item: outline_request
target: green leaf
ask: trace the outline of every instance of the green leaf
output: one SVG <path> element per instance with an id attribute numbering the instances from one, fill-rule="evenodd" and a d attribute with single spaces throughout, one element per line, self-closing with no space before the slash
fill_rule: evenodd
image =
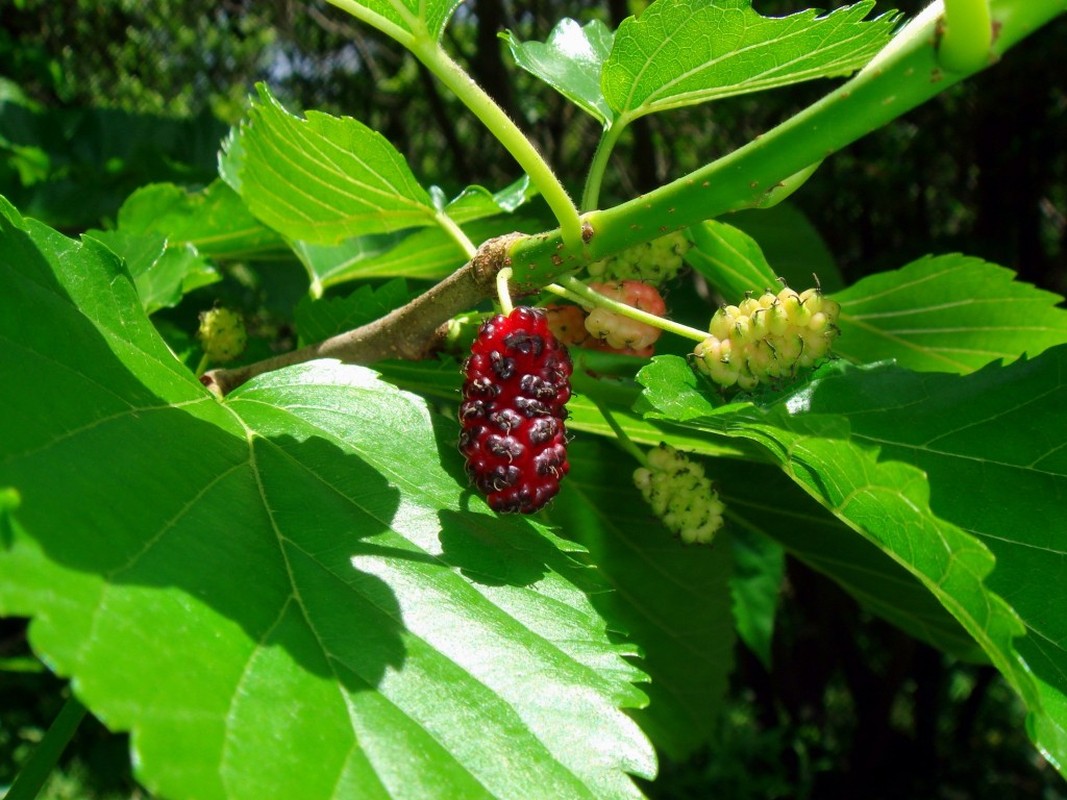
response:
<path id="1" fill-rule="evenodd" d="M 475 185 L 466 188 L 445 206 L 445 210 L 450 218 L 458 224 L 463 224 L 476 220 L 503 214 L 511 214 L 538 195 L 528 176 L 524 175 L 522 177 L 500 191 L 493 193 L 481 186 Z"/>
<path id="2" fill-rule="evenodd" d="M 603 66 L 602 92 L 616 115 L 627 119 L 735 95 L 780 87 L 811 79 L 846 75 L 862 67 L 887 43 L 897 20 L 897 14 L 885 14 L 871 21 L 863 21 L 876 2 L 865 0 L 818 17 L 816 10 L 807 10 L 782 18 L 765 18 L 751 8 L 751 0 L 656 0 L 640 16 L 628 18 L 619 26 L 611 54 Z"/>
<path id="3" fill-rule="evenodd" d="M 337 6 L 385 32 L 407 46 L 415 39 L 429 38 L 433 42 L 438 42 L 449 19 L 462 0 L 330 0 Z"/>
<path id="4" fill-rule="evenodd" d="M 774 609 L 772 592 L 778 590 L 775 543 L 805 564 L 836 582 L 866 609 L 919 640 L 965 661 L 986 661 L 986 657 L 974 640 L 926 587 L 884 550 L 856 533 L 830 513 L 779 470 L 768 465 L 734 460 L 715 462 L 718 466 L 712 473 L 733 522 L 729 529 L 736 543 L 738 533 L 751 534 L 761 543 L 756 554 L 735 554 L 735 573 L 732 581 L 739 632 L 746 645 L 759 655 L 757 647 L 768 648 Z M 755 595 L 748 601 L 751 607 L 739 613 L 736 599 L 741 591 Z M 750 572 L 752 585 L 739 585 L 739 575 L 743 581 Z M 759 559 L 752 567 L 745 564 L 754 557 Z M 744 624 L 753 630 L 746 636 Z"/>
<path id="5" fill-rule="evenodd" d="M 749 292 L 761 293 L 764 288 L 779 286 L 777 273 L 771 268 L 757 242 L 744 232 L 730 225 L 712 219 L 687 229 L 694 246 L 686 255 L 686 261 L 718 289 L 728 302 L 737 303 Z"/>
<path id="6" fill-rule="evenodd" d="M 192 192 L 170 183 L 152 184 L 137 190 L 123 204 L 118 213 L 117 229 L 127 233 L 155 233 L 163 235 L 171 247 L 187 244 L 194 246 L 202 255 L 219 261 L 258 258 L 275 258 L 289 255 L 289 249 L 278 233 L 259 222 L 251 213 L 237 194 L 224 182 L 217 180 L 198 192 Z"/>
<path id="7" fill-rule="evenodd" d="M 441 279 L 461 266 L 469 259 L 462 247 L 442 229 L 437 226 L 402 235 L 380 235 L 357 238 L 338 245 L 311 245 L 301 242 L 294 244 L 295 251 L 312 277 L 313 292 L 353 280 L 387 277 L 402 277 L 422 279 Z M 544 215 L 534 212 L 520 212 L 513 215 L 503 215 L 466 223 L 462 229 L 474 243 L 481 243 L 492 237 L 512 232 L 538 233 L 550 226 Z"/>
<path id="8" fill-rule="evenodd" d="M 544 81 L 585 111 L 606 124 L 613 120 L 614 114 L 603 94 L 601 87 L 602 68 L 612 49 L 614 34 L 602 21 L 594 20 L 583 26 L 571 18 L 563 18 L 553 29 L 545 42 L 521 42 L 510 30 L 500 34 L 508 44 L 514 59 L 519 66 Z"/>
<path id="9" fill-rule="evenodd" d="M 428 192 L 418 183 L 402 155 L 380 134 L 354 119 L 309 110 L 304 120 L 288 113 L 263 84 L 258 84 L 259 100 L 253 103 L 247 120 L 226 141 L 220 163 L 223 176 L 257 218 L 286 237 L 313 243 L 329 243 L 364 234 L 390 232 L 409 227 L 433 224 L 437 211 Z"/>
<path id="10" fill-rule="evenodd" d="M 795 205 L 787 202 L 765 209 L 747 209 L 729 215 L 729 223 L 755 239 L 775 274 L 785 277 L 791 286 L 803 288 L 813 285 L 813 274 L 825 292 L 834 292 L 844 287 L 844 282 L 835 258 L 817 229 Z"/>
<path id="11" fill-rule="evenodd" d="M 899 269 L 870 276 L 833 296 L 842 306 L 839 323 L 841 334 L 834 347 L 835 352 L 855 362 L 870 362 L 892 358 L 902 365 L 920 371 L 970 372 L 1000 358 L 1008 363 L 1026 353 L 1033 356 L 1052 346 L 1067 342 L 1067 312 L 1057 306 L 1064 298 L 1017 281 L 1011 271 L 973 257 L 953 254 L 938 256 L 926 256 Z"/>
<path id="12" fill-rule="evenodd" d="M 166 239 L 159 233 L 132 233 L 126 230 L 111 231 L 90 231 L 85 234 L 99 241 L 124 260 L 133 278 L 146 313 L 153 313 L 161 308 L 176 306 L 185 293 L 220 280 L 219 272 L 201 256 L 192 245 L 187 244 L 168 248 Z"/>
<path id="13" fill-rule="evenodd" d="M 846 523 L 908 569 L 957 618 L 1027 702 L 1038 741 L 1058 763 L 1065 763 L 1063 711 L 1067 694 L 1067 652 L 1059 643 L 1067 640 L 1061 609 L 1065 601 L 1061 578 L 1064 556 L 1054 537 L 1067 526 L 1067 464 L 1061 442 L 1067 439 L 1067 423 L 1061 411 L 1067 399 L 1064 381 L 1067 347 L 1059 346 L 1034 359 L 1006 366 L 992 365 L 969 376 L 913 374 L 892 365 L 860 370 L 841 365 L 824 371 L 827 376 L 761 409 L 744 403 L 714 408 L 683 360 L 664 357 L 642 372 L 646 399 L 663 415 L 724 436 L 738 436 L 760 442 L 779 459 L 787 474 Z"/>
<path id="14" fill-rule="evenodd" d="M 739 637 L 770 673 L 772 667 L 771 648 L 775 618 L 784 572 L 785 561 L 783 548 L 774 540 L 754 530 L 740 527 L 731 527 L 729 535 L 725 537 L 730 546 L 735 567 L 730 582 L 733 615 Z"/>
<path id="15" fill-rule="evenodd" d="M 615 590 L 596 599 L 601 612 L 639 645 L 644 657 L 640 665 L 650 675 L 649 706 L 633 714 L 659 749 L 680 760 L 708 742 L 716 726 L 733 661 L 734 636 L 730 611 L 730 548 L 684 546 L 663 527 L 635 489 L 630 476 L 637 464 L 627 464 L 621 469 L 605 469 L 606 464 L 617 464 L 621 457 L 608 442 L 582 439 L 571 444 L 569 455 L 571 470 L 564 489 L 551 506 L 551 518 L 583 544 Z"/>
<path id="16" fill-rule="evenodd" d="M 1067 753 L 1057 742 L 1067 723 L 1067 619 L 1060 611 L 1067 606 L 1067 586 L 1062 579 L 1067 560 L 1061 534 L 1067 530 L 1067 421 L 1062 411 L 1067 403 L 1067 346 L 1057 346 L 1030 360 L 1020 360 L 1007 367 L 995 363 L 965 377 L 910 372 L 889 366 L 826 382 L 813 396 L 812 413 L 838 414 L 849 421 L 854 441 L 879 447 L 882 458 L 911 463 L 929 475 L 931 510 L 979 539 L 995 555 L 997 568 L 986 580 L 987 587 L 1009 601 L 1026 626 L 1027 635 L 1014 645 L 1038 680 L 1043 708 L 1033 708 L 1042 743 L 1061 764 L 1067 763 Z"/>
<path id="17" fill-rule="evenodd" d="M 376 289 L 370 286 L 362 286 L 347 296 L 314 300 L 304 297 L 297 306 L 295 312 L 295 323 L 302 344 L 314 343 L 378 319 L 407 302 L 410 298 L 405 281 L 397 278 Z"/>
<path id="18" fill-rule="evenodd" d="M 138 776 L 152 792 L 171 797 L 219 798 L 396 796 L 637 798 L 640 794 L 626 773 L 651 776 L 655 759 L 646 738 L 620 710 L 645 701 L 631 683 L 641 677 L 587 598 L 607 588 L 576 549 L 531 520 L 499 518 L 467 491 L 452 424 L 431 415 L 422 399 L 391 387 L 364 368 L 321 361 L 261 376 L 220 403 L 172 356 L 142 311 L 133 283 L 114 255 L 89 238 L 79 244 L 0 206 L 0 375 L 35 377 L 0 395 L 0 483 L 20 494 L 9 546 L 0 551 L 0 613 L 33 617 L 30 643 L 57 673 L 73 678 L 78 697 L 113 729 L 131 731 Z"/>

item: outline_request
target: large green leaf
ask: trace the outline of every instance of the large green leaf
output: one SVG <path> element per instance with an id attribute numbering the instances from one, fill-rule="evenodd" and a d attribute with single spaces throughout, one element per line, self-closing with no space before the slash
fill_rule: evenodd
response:
<path id="1" fill-rule="evenodd" d="M 601 74 L 603 65 L 611 51 L 614 34 L 602 21 L 594 20 L 583 26 L 573 19 L 565 18 L 556 25 L 545 42 L 519 41 L 511 31 L 501 34 L 508 43 L 513 57 L 518 65 L 547 83 L 584 110 L 606 124 L 613 120 L 614 114 L 604 97 L 601 87 Z"/>
<path id="2" fill-rule="evenodd" d="M 316 299 L 304 296 L 296 307 L 294 319 L 301 344 L 308 344 L 317 342 L 376 320 L 409 301 L 411 297 L 404 279 L 395 279 L 376 289 L 365 284 L 347 296 Z"/>
<path id="3" fill-rule="evenodd" d="M 0 220 L 0 375 L 20 391 L 0 394 L 0 485 L 15 489 L 22 500 L 0 547 L 0 613 L 31 616 L 30 642 L 52 669 L 73 679 L 77 695 L 113 729 L 130 730 L 139 776 L 151 790 L 169 797 L 638 797 L 626 772 L 649 776 L 655 765 L 649 743 L 619 708 L 642 704 L 630 647 L 610 643 L 604 621 L 587 598 L 606 589 L 575 549 L 528 519 L 500 519 L 467 491 L 451 423 L 443 431 L 420 398 L 391 387 L 363 368 L 322 361 L 266 375 L 219 402 L 171 355 L 143 312 L 132 281 L 114 255 L 90 239 L 75 243 L 2 205 Z"/>
<path id="4" fill-rule="evenodd" d="M 602 85 L 604 95 L 618 118 L 632 119 L 651 113 L 735 95 L 779 87 L 811 79 L 845 75 L 862 67 L 887 43 L 898 17 L 891 13 L 870 21 L 863 21 L 876 2 L 865 0 L 819 17 L 814 9 L 779 18 L 763 17 L 751 8 L 751 0 L 656 0 L 639 16 L 625 20 L 616 33 L 613 49 L 603 68 Z"/>
<path id="5" fill-rule="evenodd" d="M 717 407 L 681 358 L 661 358 L 642 373 L 646 399 L 660 415 L 721 435 L 759 441 L 777 458 L 788 475 L 847 524 L 909 570 L 953 614 L 1028 702 L 1037 742 L 1063 765 L 1067 655 L 1063 643 L 1061 575 L 1067 468 L 1061 443 L 1067 438 L 1067 420 L 1061 412 L 1067 397 L 1064 381 L 1067 347 L 1057 347 L 1033 360 L 988 368 L 969 376 L 913 375 L 896 367 L 825 370 L 829 376 L 761 408 L 740 403 Z M 1029 628 L 1026 639 L 1013 640 Z"/>
<path id="6" fill-rule="evenodd" d="M 316 243 L 337 242 L 349 237 L 433 224 L 437 211 L 428 192 L 419 184 L 402 155 L 380 134 L 354 119 L 309 110 L 304 120 L 288 113 L 263 84 L 258 85 L 259 99 L 253 103 L 246 121 L 228 137 L 219 164 L 224 179 L 238 193 L 255 216 L 287 238 Z"/>
<path id="7" fill-rule="evenodd" d="M 588 549 L 593 559 L 616 590 L 597 599 L 606 617 L 622 626 L 629 640 L 640 646 L 644 657 L 642 665 L 652 679 L 646 690 L 650 698 L 649 707 L 633 714 L 656 745 L 673 758 L 681 759 L 708 742 L 716 725 L 733 660 L 734 633 L 730 611 L 730 547 L 696 547 L 683 545 L 663 527 L 635 489 L 631 477 L 633 466 L 605 470 L 605 465 L 618 463 L 620 456 L 607 442 L 592 440 L 572 443 L 569 457 L 572 467 L 564 489 L 551 508 L 551 517 Z"/>
<path id="8" fill-rule="evenodd" d="M 1009 362 L 1026 353 L 1032 356 L 1054 345 L 1067 343 L 1067 312 L 1057 306 L 1064 298 L 1015 280 L 1011 271 L 973 257 L 953 254 L 924 257 L 897 270 L 870 276 L 833 296 L 842 306 L 839 324 L 842 334 L 834 348 L 838 354 L 860 363 L 892 358 L 913 370 L 969 372 L 999 358 Z"/>
<path id="9" fill-rule="evenodd" d="M 882 458 L 908 462 L 924 470 L 930 481 L 932 510 L 981 540 L 996 557 L 997 567 L 985 581 L 991 590 L 1008 600 L 1027 626 L 1027 635 L 1014 644 L 1038 679 L 1045 713 L 1036 717 L 1039 739 L 1063 765 L 1066 753 L 1055 745 L 1067 726 L 1067 620 L 1067 584 L 1062 579 L 1067 562 L 1067 419 L 1063 413 L 1067 403 L 1067 346 L 1058 346 L 1031 360 L 1021 360 L 1008 367 L 993 364 L 965 378 L 936 373 L 914 373 L 888 367 L 855 375 L 842 387 L 843 379 L 828 381 L 812 396 L 812 413 L 837 414 L 849 420 L 853 440 L 880 448 Z"/>

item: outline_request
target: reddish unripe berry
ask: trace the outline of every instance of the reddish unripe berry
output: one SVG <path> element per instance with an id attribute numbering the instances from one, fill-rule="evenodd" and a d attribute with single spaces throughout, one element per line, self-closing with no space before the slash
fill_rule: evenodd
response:
<path id="1" fill-rule="evenodd" d="M 598 340 L 606 343 L 611 349 L 642 352 L 655 343 L 662 333 L 661 329 L 628 318 L 603 308 L 595 308 L 585 320 L 586 329 Z M 607 283 L 590 283 L 589 288 L 606 297 L 657 316 L 665 316 L 666 304 L 655 286 L 635 280 L 626 280 Z"/>
<path id="2" fill-rule="evenodd" d="M 459 415 L 462 426 L 460 448 L 467 460 L 467 471 L 475 485 L 486 494 L 490 507 L 499 512 L 533 513 L 543 507 L 559 490 L 559 481 L 570 470 L 566 456 L 565 405 L 570 396 L 571 362 L 565 346 L 551 333 L 544 310 L 517 306 L 508 316 L 498 315 L 485 322 L 472 346 L 471 355 L 464 368 L 465 379 Z"/>

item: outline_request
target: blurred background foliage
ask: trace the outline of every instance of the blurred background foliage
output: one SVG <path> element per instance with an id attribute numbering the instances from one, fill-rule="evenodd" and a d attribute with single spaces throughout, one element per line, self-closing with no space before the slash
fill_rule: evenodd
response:
<path id="1" fill-rule="evenodd" d="M 0 192 L 26 213 L 72 234 L 112 224 L 120 204 L 136 187 L 158 180 L 200 188 L 215 177 L 218 142 L 242 113 L 254 80 L 266 80 L 290 109 L 316 108 L 354 116 L 381 131 L 407 156 L 420 179 L 454 191 L 472 182 L 499 189 L 519 174 L 484 129 L 405 51 L 320 0 L 6 0 L 0 4 Z M 956 663 L 869 616 L 835 586 L 797 563 L 789 563 L 770 672 L 741 648 L 728 711 L 709 749 L 684 764 L 663 763 L 662 778 L 646 790 L 658 798 L 1067 798 L 1063 783 L 1026 740 L 1022 708 L 990 667 Z M 1025 280 L 1064 294 L 1067 289 L 1067 74 L 1062 65 L 1067 18 L 1061 18 L 987 71 L 827 160 L 793 200 L 824 237 L 847 279 L 898 266 L 926 253 L 960 251 L 1011 267 Z M 451 51 L 530 134 L 551 163 L 577 189 L 596 142 L 596 123 L 511 63 L 498 31 L 543 40 L 559 18 L 600 19 L 613 26 L 645 4 L 638 0 L 611 0 L 595 6 L 567 0 L 467 0 L 445 34 Z M 626 199 L 732 150 L 821 96 L 830 84 L 819 82 L 642 119 L 628 130 L 605 186 L 605 204 Z M 59 708 L 64 687 L 28 653 L 23 622 L 0 619 L 0 790 L 7 785 Z M 47 795 L 52 798 L 146 797 L 131 779 L 125 740 L 90 720 L 84 723 Z M 285 266 L 234 265 L 213 292 L 273 323 L 272 335 L 284 342 L 291 331 L 284 316 L 307 286 L 296 261 Z M 777 16 L 807 7 L 796 0 L 755 0 L 760 13 Z M 877 10 L 919 11 L 920 0 L 878 1 Z"/>

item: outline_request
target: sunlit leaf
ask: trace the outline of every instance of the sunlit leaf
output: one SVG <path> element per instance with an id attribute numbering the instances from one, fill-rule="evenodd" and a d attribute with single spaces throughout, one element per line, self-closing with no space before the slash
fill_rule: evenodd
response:
<path id="1" fill-rule="evenodd" d="M 779 18 L 764 17 L 751 8 L 751 0 L 657 0 L 638 16 L 625 20 L 616 32 L 614 46 L 603 68 L 602 86 L 604 95 L 617 116 L 632 119 L 650 113 L 819 78 L 846 75 L 864 66 L 888 41 L 898 16 L 888 13 L 868 22 L 863 20 L 875 5 L 874 0 L 864 0 L 820 16 L 814 9 Z"/>
<path id="2" fill-rule="evenodd" d="M 1015 280 L 1011 271 L 973 257 L 953 254 L 925 257 L 897 270 L 871 275 L 832 297 L 842 305 L 840 320 L 841 335 L 833 347 L 838 354 L 861 363 L 893 358 L 908 368 L 927 371 L 970 372 L 998 359 L 1011 362 L 1025 353 L 1034 356 L 1051 346 L 1067 343 L 1067 311 L 1060 307 L 1062 297 Z"/>

